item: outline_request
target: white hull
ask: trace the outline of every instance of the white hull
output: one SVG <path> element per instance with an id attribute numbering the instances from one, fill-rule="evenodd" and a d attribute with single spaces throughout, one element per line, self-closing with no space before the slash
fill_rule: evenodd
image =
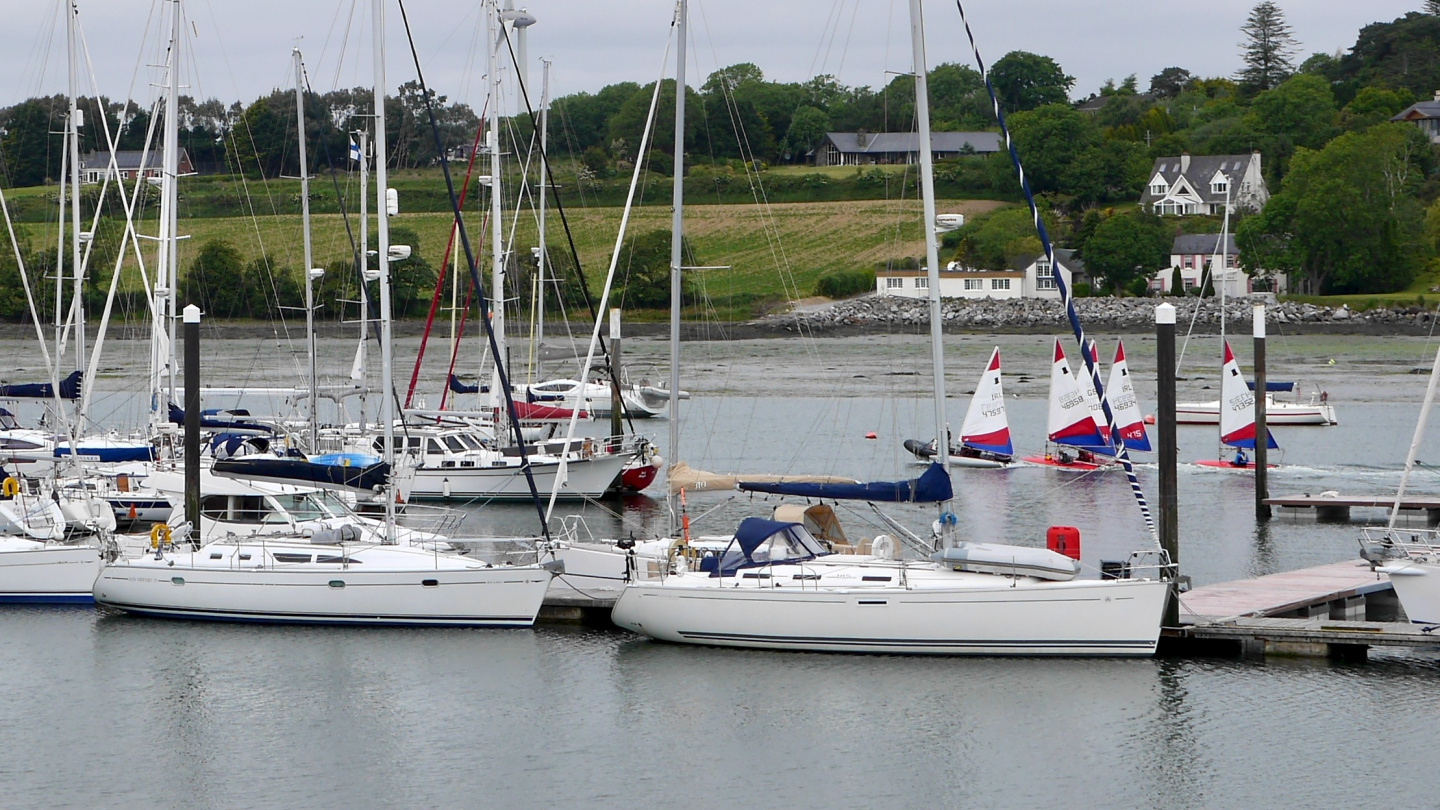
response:
<path id="1" fill-rule="evenodd" d="M 486 566 L 476 561 L 399 546 L 348 551 L 355 563 L 266 564 L 262 567 L 230 567 L 231 556 L 250 551 L 259 560 L 266 545 L 256 544 L 213 544 L 195 552 L 174 553 L 159 561 L 149 556 L 108 564 L 94 583 L 95 602 L 136 614 L 161 617 L 245 622 L 423 626 L 526 627 L 533 625 L 551 578 L 550 571 L 534 566 Z M 269 548 L 338 556 L 339 548 L 319 546 L 273 546 Z M 210 554 L 224 554 L 222 561 L 209 560 Z"/>
<path id="2" fill-rule="evenodd" d="M 1266 407 L 1266 421 L 1269 426 L 1321 425 L 1322 426 L 1338 424 L 1333 405 L 1305 405 L 1272 401 Z M 1219 425 L 1219 400 L 1205 403 L 1182 403 L 1176 405 L 1176 416 L 1177 424 L 1195 425 Z"/>
<path id="3" fill-rule="evenodd" d="M 1404 611 L 1411 622 L 1423 624 L 1440 624 L 1440 564 L 1415 560 L 1398 560 L 1385 565 L 1378 570 L 1387 574 Z"/>
<path id="4" fill-rule="evenodd" d="M 981 469 L 999 469 L 1013 466 L 1014 462 L 1005 462 L 987 459 L 952 455 L 948 458 L 950 466 L 955 467 Z"/>
<path id="5" fill-rule="evenodd" d="M 98 548 L 91 546 L 44 545 L 28 541 L 0 538 L 0 602 L 57 603 L 88 603 L 93 601 L 91 590 L 101 569 L 101 556 Z"/>
<path id="6" fill-rule="evenodd" d="M 694 573 L 673 575 L 662 581 L 638 581 L 627 586 L 611 616 L 617 625 L 662 641 L 765 649 L 872 653 L 1051 656 L 1150 656 L 1155 651 L 1169 583 L 1153 580 L 1088 580 L 1057 582 L 938 570 L 932 566 L 911 564 L 905 586 L 896 587 L 901 564 L 850 565 L 850 587 L 810 586 L 803 580 L 836 563 L 776 564 L 765 579 L 720 579 Z M 861 574 L 886 578 L 886 583 L 866 588 Z"/>
<path id="7" fill-rule="evenodd" d="M 399 482 L 402 496 L 407 500 L 486 499 L 528 499 L 532 496 L 528 483 L 517 462 L 514 466 L 494 467 L 441 467 L 422 465 L 404 473 Z M 570 461 L 566 466 L 566 480 L 559 490 L 559 497 L 563 499 L 595 498 L 603 496 L 616 480 L 624 466 L 633 458 L 627 454 L 614 454 Z M 544 497 L 552 491 L 559 466 L 558 462 L 532 463 L 531 469 L 537 491 Z"/>

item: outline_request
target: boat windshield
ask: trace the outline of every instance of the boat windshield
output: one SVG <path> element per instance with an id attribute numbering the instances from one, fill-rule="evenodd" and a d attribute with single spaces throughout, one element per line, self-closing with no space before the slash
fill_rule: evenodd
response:
<path id="1" fill-rule="evenodd" d="M 282 495 L 276 497 L 282 508 L 298 521 L 320 520 L 343 515 L 348 511 L 343 502 L 333 493 L 326 491 Z"/>
<path id="2" fill-rule="evenodd" d="M 741 523 L 734 537 L 717 562 L 702 561 L 702 570 L 709 570 L 713 576 L 726 576 L 741 568 L 812 559 L 827 553 L 821 544 L 800 524 L 753 518 L 747 518 Z"/>

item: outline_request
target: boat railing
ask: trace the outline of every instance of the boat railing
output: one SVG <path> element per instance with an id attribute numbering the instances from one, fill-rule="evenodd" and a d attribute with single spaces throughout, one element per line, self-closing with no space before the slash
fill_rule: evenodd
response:
<path id="1" fill-rule="evenodd" d="M 1440 529 L 1407 529 L 1369 527 L 1361 529 L 1362 558 L 1372 562 L 1378 562 L 1389 559 L 1420 558 L 1440 559 Z"/>
<path id="2" fill-rule="evenodd" d="M 427 532 L 444 536 L 455 535 L 466 517 L 465 513 L 459 510 L 439 506 L 408 504 L 396 512 L 396 525 L 413 530 Z"/>

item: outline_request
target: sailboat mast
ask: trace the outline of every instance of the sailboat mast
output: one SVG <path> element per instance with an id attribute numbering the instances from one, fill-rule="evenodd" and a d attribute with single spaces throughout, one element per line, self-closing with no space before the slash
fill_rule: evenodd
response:
<path id="1" fill-rule="evenodd" d="M 377 268 L 379 272 L 382 368 L 381 409 L 384 443 L 384 460 L 393 472 L 395 464 L 394 408 L 391 333 L 391 296 L 389 270 L 389 251 L 387 171 L 386 162 L 385 97 L 384 0 L 373 0 L 374 97 L 377 211 Z M 386 491 L 386 540 L 394 542 L 394 496 Z"/>
<path id="2" fill-rule="evenodd" d="M 670 359 L 667 481 L 672 476 L 678 456 L 680 419 L 679 402 L 680 323 L 682 298 L 683 194 L 687 34 L 688 0 L 679 0 L 676 15 L 677 53 L 675 91 L 675 119 L 673 153 L 672 226 L 670 261 Z M 671 535 L 677 530 L 676 509 L 669 508 Z M 667 485 L 667 502 L 674 499 Z"/>
<path id="3" fill-rule="evenodd" d="M 76 19 L 78 9 L 72 1 L 67 10 L 67 32 L 69 115 L 67 130 L 69 145 L 69 170 L 71 190 L 71 246 L 74 287 L 73 302 L 73 319 L 75 326 L 75 370 L 83 370 L 86 347 L 86 342 L 83 297 L 83 280 L 81 246 L 81 231 L 79 150 L 80 128 L 83 124 L 82 114 L 78 107 L 77 88 L 78 65 L 76 39 Z"/>
<path id="4" fill-rule="evenodd" d="M 313 263 L 309 195 L 309 180 L 307 160 L 303 86 L 303 63 L 300 48 L 294 48 L 293 53 L 295 76 L 295 94 L 297 118 L 297 131 L 302 209 L 302 223 L 307 347 L 308 355 L 309 401 L 309 452 L 316 452 L 318 447 L 318 433 L 317 418 L 318 396 L 315 323 L 314 318 Z"/>
<path id="5" fill-rule="evenodd" d="M 935 221 L 936 211 L 928 102 L 928 87 L 923 22 L 920 0 L 909 0 L 909 8 L 914 60 L 916 103 L 919 133 L 920 173 L 922 192 L 932 348 L 932 370 L 934 382 L 936 437 L 936 461 L 948 469 L 949 443 L 945 405 L 945 390 L 943 344 L 943 327 Z M 941 503 L 942 513 L 949 510 L 949 502 Z"/>
<path id="6" fill-rule="evenodd" d="M 539 174 L 538 201 L 539 205 L 537 270 L 536 283 L 538 289 L 535 340 L 537 351 L 535 366 L 540 366 L 544 338 L 545 278 L 547 253 L 546 230 L 546 202 L 548 178 L 543 156 Z M 548 155 L 548 117 L 550 60 L 542 60 L 542 89 L 540 115 L 540 148 L 542 156 Z M 532 375 L 538 380 L 539 376 L 532 367 Z"/>
<path id="7" fill-rule="evenodd" d="M 172 10 L 166 66 L 164 124 L 162 136 L 161 193 L 155 280 L 151 295 L 152 332 L 150 375 L 151 403 L 150 417 L 152 430 L 168 418 L 168 402 L 173 400 L 173 376 L 169 381 L 168 400 L 160 379 L 172 356 L 167 306 L 171 287 L 169 279 L 173 270 L 175 234 L 173 212 L 175 204 L 177 133 L 174 112 L 178 65 L 178 36 L 179 0 L 172 0 Z"/>
<path id="8" fill-rule="evenodd" d="M 174 0 L 171 25 L 171 68 L 166 90 L 164 177 L 169 182 L 165 192 L 170 202 L 167 214 L 169 237 L 163 248 L 167 252 L 168 276 L 166 333 L 169 337 L 168 378 L 169 401 L 175 401 L 176 377 L 178 371 L 177 338 L 178 252 L 178 150 L 178 95 L 181 18 L 181 0 Z"/>
<path id="9" fill-rule="evenodd" d="M 369 180 L 368 162 L 370 154 L 368 130 L 362 128 L 359 132 L 360 163 L 359 256 L 359 342 L 357 347 L 356 366 L 360 371 L 360 424 L 363 429 L 366 423 L 366 391 L 363 377 L 366 359 L 367 331 L 369 325 L 368 310 L 368 208 Z"/>
<path id="10" fill-rule="evenodd" d="M 490 90 L 487 144 L 490 151 L 490 204 L 492 267 L 491 290 L 491 320 L 496 350 L 492 374 L 491 399 L 496 406 L 496 435 L 499 435 L 504 412 L 503 404 L 505 399 L 499 366 L 506 358 L 505 304 L 504 285 L 505 259 L 503 244 L 501 198 L 502 190 L 498 107 L 502 87 L 499 78 L 497 51 L 503 32 L 499 29 L 498 4 L 487 2 L 488 75 Z"/>

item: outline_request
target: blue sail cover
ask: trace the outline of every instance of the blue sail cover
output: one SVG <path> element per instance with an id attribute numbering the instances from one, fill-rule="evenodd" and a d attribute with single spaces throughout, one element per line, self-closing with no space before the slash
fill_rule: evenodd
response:
<path id="1" fill-rule="evenodd" d="M 389 476 L 390 465 L 381 462 L 365 466 L 342 466 L 314 463 L 305 459 L 248 456 L 236 458 L 214 460 L 211 470 L 215 475 L 232 478 L 335 489 L 348 489 L 371 493 L 384 486 Z"/>
<path id="2" fill-rule="evenodd" d="M 448 383 L 449 389 L 452 393 L 461 394 L 472 394 L 488 392 L 489 386 L 483 386 L 478 383 L 473 385 L 468 385 L 464 383 L 454 374 L 450 374 Z"/>
<path id="3" fill-rule="evenodd" d="M 949 472 L 938 463 L 932 463 L 920 477 L 912 480 L 893 482 L 841 483 L 789 482 L 738 482 L 736 487 L 742 491 L 842 500 L 859 500 L 902 503 L 943 502 L 954 497 Z"/>
<path id="4" fill-rule="evenodd" d="M 250 415 L 247 410 L 205 409 L 201 411 L 200 429 L 222 430 L 234 433 L 267 434 L 274 433 L 268 426 L 246 420 Z M 170 422 L 184 427 L 185 410 L 170 402 L 168 414 Z"/>
<path id="5" fill-rule="evenodd" d="M 50 383 L 0 385 L 0 398 L 54 398 L 55 394 L 54 386 Z M 78 399 L 83 375 L 82 371 L 76 370 L 59 383 L 60 393 L 60 398 L 71 400 Z"/>
<path id="6" fill-rule="evenodd" d="M 1292 381 L 1267 381 L 1265 389 L 1268 392 L 1291 392 L 1295 390 L 1296 383 Z M 1255 387 L 1254 381 L 1247 381 L 1248 388 L 1253 391 Z"/>

